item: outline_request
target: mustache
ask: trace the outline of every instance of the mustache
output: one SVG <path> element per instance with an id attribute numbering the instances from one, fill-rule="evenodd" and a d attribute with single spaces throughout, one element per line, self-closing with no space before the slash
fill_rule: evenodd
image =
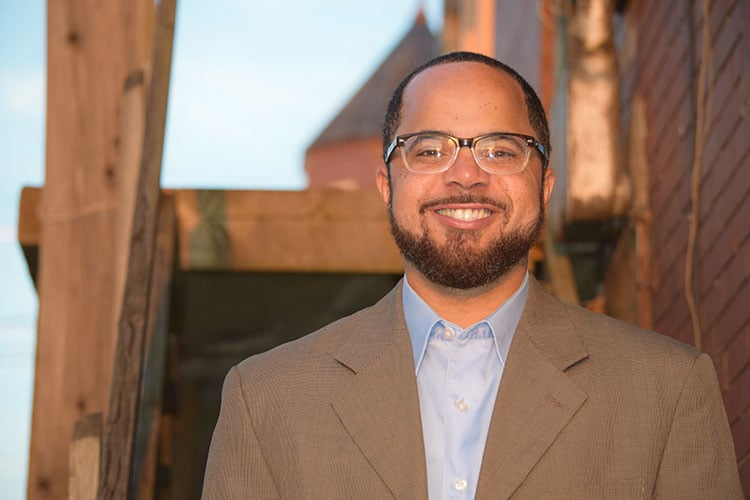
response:
<path id="1" fill-rule="evenodd" d="M 440 205 L 453 204 L 481 204 L 494 207 L 501 211 L 507 211 L 507 205 L 505 202 L 483 196 L 479 196 L 468 194 L 463 194 L 430 200 L 424 203 L 420 207 L 420 213 L 424 213 L 425 211 Z"/>

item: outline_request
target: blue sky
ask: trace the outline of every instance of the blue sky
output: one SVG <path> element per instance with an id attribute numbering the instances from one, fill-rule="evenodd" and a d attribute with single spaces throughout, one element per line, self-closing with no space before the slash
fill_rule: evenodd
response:
<path id="1" fill-rule="evenodd" d="M 162 181 L 164 187 L 209 187 L 243 189 L 300 189 L 306 184 L 303 167 L 304 150 L 409 29 L 417 10 L 418 0 L 380 0 L 376 1 L 326 0 L 249 1 L 245 0 L 178 0 L 177 26 Z M 4 402 L 0 417 L 0 500 L 24 499 L 33 380 L 37 300 L 16 238 L 17 212 L 21 186 L 40 186 L 44 183 L 45 2 L 41 0 L 0 0 L 0 273 L 0 401 Z M 425 0 L 424 5 L 432 32 L 440 30 L 442 0 Z"/>
<path id="2" fill-rule="evenodd" d="M 35 319 L 37 302 L 16 237 L 17 209 L 21 185 L 41 185 L 44 169 L 44 53 L 45 49 L 44 26 L 44 3 L 40 0 L 29 0 L 22 2 L 0 0 L 0 277 L 0 399 L 3 403 L 3 409 L 0 413 L 0 499 L 20 499 L 25 491 L 26 464 L 30 423 L 35 337 Z"/>

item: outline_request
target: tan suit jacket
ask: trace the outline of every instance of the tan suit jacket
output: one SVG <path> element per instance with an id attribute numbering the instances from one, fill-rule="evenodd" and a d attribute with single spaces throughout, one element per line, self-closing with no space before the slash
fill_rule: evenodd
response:
<path id="1" fill-rule="evenodd" d="M 671 339 L 558 301 L 531 279 L 529 297 L 509 352 L 491 422 L 478 483 L 477 498 L 507 499 L 742 499 L 732 441 L 711 358 Z M 231 370 L 225 381 L 221 411 L 210 449 L 203 490 L 204 499 L 284 498 L 410 499 L 427 498 L 426 469 L 416 379 L 408 332 L 403 319 L 400 284 L 377 304 L 303 338 L 246 360 Z"/>

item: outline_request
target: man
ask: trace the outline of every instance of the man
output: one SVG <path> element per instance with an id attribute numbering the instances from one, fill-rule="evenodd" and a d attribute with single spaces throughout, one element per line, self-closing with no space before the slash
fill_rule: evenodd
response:
<path id="1" fill-rule="evenodd" d="M 545 114 L 534 91 L 515 71 L 490 58 L 470 53 L 453 53 L 430 61 L 407 76 L 391 97 L 384 124 L 384 165 L 377 173 L 377 184 L 390 213 L 392 231 L 404 257 L 405 279 L 377 304 L 303 338 L 247 360 L 231 370 L 225 382 L 221 412 L 210 449 L 203 498 L 510 498 L 519 499 L 742 498 L 732 442 L 711 359 L 676 341 L 560 302 L 547 294 L 527 271 L 527 253 L 539 234 L 554 181 L 553 171 L 548 168 L 549 136 Z"/>

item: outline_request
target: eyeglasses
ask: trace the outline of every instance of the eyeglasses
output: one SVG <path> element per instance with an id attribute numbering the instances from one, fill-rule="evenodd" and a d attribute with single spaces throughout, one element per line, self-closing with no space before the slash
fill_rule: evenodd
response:
<path id="1" fill-rule="evenodd" d="M 469 147 L 476 162 L 482 169 L 492 174 L 507 175 L 519 173 L 526 167 L 532 150 L 537 149 L 545 165 L 547 161 L 547 151 L 534 137 L 515 133 L 492 133 L 470 138 L 459 138 L 440 132 L 426 131 L 397 136 L 389 146 L 385 156 L 385 164 L 389 163 L 396 148 L 401 147 L 401 157 L 407 169 L 412 172 L 428 174 L 444 172 L 454 164 L 461 147 Z"/>

